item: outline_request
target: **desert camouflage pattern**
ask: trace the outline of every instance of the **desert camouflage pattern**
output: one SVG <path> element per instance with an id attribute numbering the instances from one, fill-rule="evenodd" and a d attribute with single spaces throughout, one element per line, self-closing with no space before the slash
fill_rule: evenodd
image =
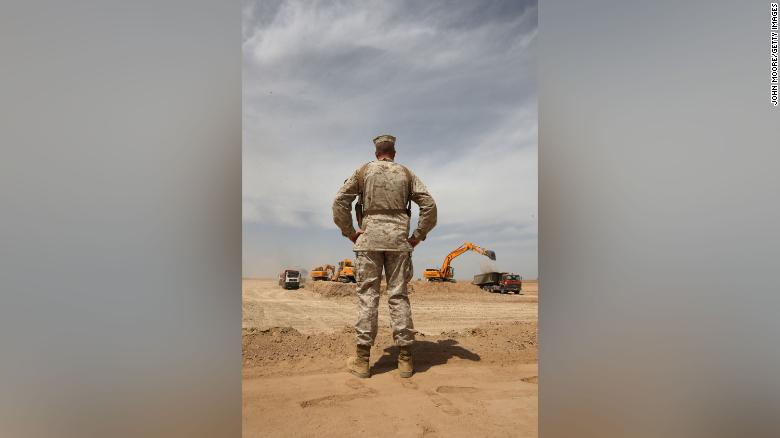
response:
<path id="1" fill-rule="evenodd" d="M 375 145 L 382 142 L 390 142 L 394 144 L 395 144 L 396 140 L 395 136 L 389 135 L 380 135 L 373 139 L 373 141 Z"/>
<path id="2" fill-rule="evenodd" d="M 356 273 L 358 304 L 358 319 L 355 326 L 356 332 L 356 344 L 361 345 L 373 345 L 378 329 L 378 311 L 381 277 L 384 269 L 387 286 L 388 302 L 394 341 L 396 345 L 401 346 L 411 345 L 414 341 L 415 330 L 413 324 L 407 286 L 413 275 L 411 252 L 394 251 L 390 252 L 368 251 L 361 251 L 356 253 Z"/>
<path id="3" fill-rule="evenodd" d="M 407 175 L 402 166 L 388 159 L 369 162 L 364 172 L 364 211 L 394 209 L 398 213 L 388 213 L 366 214 L 363 219 L 363 232 L 353 246 L 353 251 L 412 251 L 412 246 L 406 241 L 409 236 L 410 218 L 403 210 L 406 208 L 409 195 Z M 344 236 L 349 237 L 355 233 L 352 216 L 352 203 L 358 195 L 358 168 L 345 182 L 338 192 L 332 206 L 334 221 Z M 411 200 L 421 208 L 417 228 L 411 236 L 423 241 L 427 235 L 436 224 L 437 216 L 436 204 L 423 183 L 417 176 L 410 172 L 412 176 L 412 189 Z"/>

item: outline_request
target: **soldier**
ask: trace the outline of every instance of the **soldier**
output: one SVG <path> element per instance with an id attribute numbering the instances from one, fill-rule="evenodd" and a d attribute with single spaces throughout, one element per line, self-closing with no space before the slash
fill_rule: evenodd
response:
<path id="1" fill-rule="evenodd" d="M 353 249 L 356 255 L 356 275 L 358 302 L 358 319 L 356 325 L 356 356 L 348 359 L 347 367 L 350 372 L 362 378 L 369 377 L 369 354 L 377 333 L 379 296 L 381 277 L 384 268 L 394 341 L 399 348 L 398 365 L 400 376 L 406 378 L 413 374 L 413 364 L 410 349 L 416 332 L 413 327 L 407 286 L 413 275 L 411 254 L 415 246 L 422 241 L 436 224 L 437 212 L 435 202 L 420 179 L 405 167 L 394 162 L 396 138 L 390 135 L 380 135 L 374 139 L 376 160 L 363 165 L 348 178 L 338 192 L 332 207 L 334 219 L 342 234 L 354 243 Z M 417 229 L 409 236 L 411 200 L 419 206 L 420 212 Z M 356 196 L 358 200 L 356 207 L 358 230 L 353 227 L 351 205 Z"/>

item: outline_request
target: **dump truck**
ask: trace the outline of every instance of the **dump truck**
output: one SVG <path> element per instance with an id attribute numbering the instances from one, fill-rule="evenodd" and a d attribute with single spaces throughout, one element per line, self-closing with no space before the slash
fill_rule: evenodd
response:
<path id="1" fill-rule="evenodd" d="M 496 260 L 495 252 L 490 250 L 484 249 L 470 242 L 466 242 L 459 247 L 448 254 L 445 258 L 441 268 L 431 268 L 424 270 L 423 277 L 430 282 L 455 282 L 454 277 L 454 270 L 451 264 L 453 259 L 470 250 L 485 256 L 492 260 Z"/>
<path id="2" fill-rule="evenodd" d="M 472 283 L 478 286 L 482 289 L 491 292 L 520 294 L 522 287 L 522 277 L 516 274 L 501 272 L 491 272 L 487 273 L 479 274 L 473 277 Z"/>
<path id="3" fill-rule="evenodd" d="M 331 280 L 346 283 L 354 282 L 355 284 L 356 280 L 353 261 L 349 259 L 345 259 L 338 262 L 338 267 L 333 276 Z"/>
<path id="4" fill-rule="evenodd" d="M 279 286 L 286 290 L 293 289 L 293 290 L 298 289 L 301 285 L 301 276 L 300 271 L 292 269 L 286 269 L 281 271 L 279 275 L 278 282 Z"/>
<path id="5" fill-rule="evenodd" d="M 313 268 L 310 274 L 313 281 L 330 281 L 333 276 L 335 272 L 335 266 L 327 264 L 328 265 L 323 265 Z"/>

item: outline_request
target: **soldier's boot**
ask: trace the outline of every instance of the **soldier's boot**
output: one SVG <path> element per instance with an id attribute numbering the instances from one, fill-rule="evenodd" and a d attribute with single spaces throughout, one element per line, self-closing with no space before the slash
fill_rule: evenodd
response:
<path id="1" fill-rule="evenodd" d="M 356 352 L 356 356 L 350 357 L 347 361 L 347 367 L 348 371 L 360 378 L 366 378 L 370 377 L 369 366 L 370 346 L 361 345 L 357 345 Z"/>
<path id="2" fill-rule="evenodd" d="M 410 346 L 399 346 L 398 366 L 399 372 L 401 378 L 407 378 L 411 377 L 414 372 L 413 362 L 411 353 Z"/>

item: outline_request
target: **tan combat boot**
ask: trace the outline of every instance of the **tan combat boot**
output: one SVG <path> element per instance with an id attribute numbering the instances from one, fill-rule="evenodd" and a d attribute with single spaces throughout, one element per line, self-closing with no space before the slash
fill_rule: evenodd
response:
<path id="1" fill-rule="evenodd" d="M 411 377 L 414 372 L 413 362 L 411 353 L 410 346 L 399 346 L 398 367 L 401 378 L 407 378 Z"/>
<path id="2" fill-rule="evenodd" d="M 347 367 L 348 371 L 360 378 L 366 378 L 370 377 L 369 366 L 370 346 L 361 345 L 357 345 L 356 352 L 356 356 L 350 357 L 347 361 Z"/>

